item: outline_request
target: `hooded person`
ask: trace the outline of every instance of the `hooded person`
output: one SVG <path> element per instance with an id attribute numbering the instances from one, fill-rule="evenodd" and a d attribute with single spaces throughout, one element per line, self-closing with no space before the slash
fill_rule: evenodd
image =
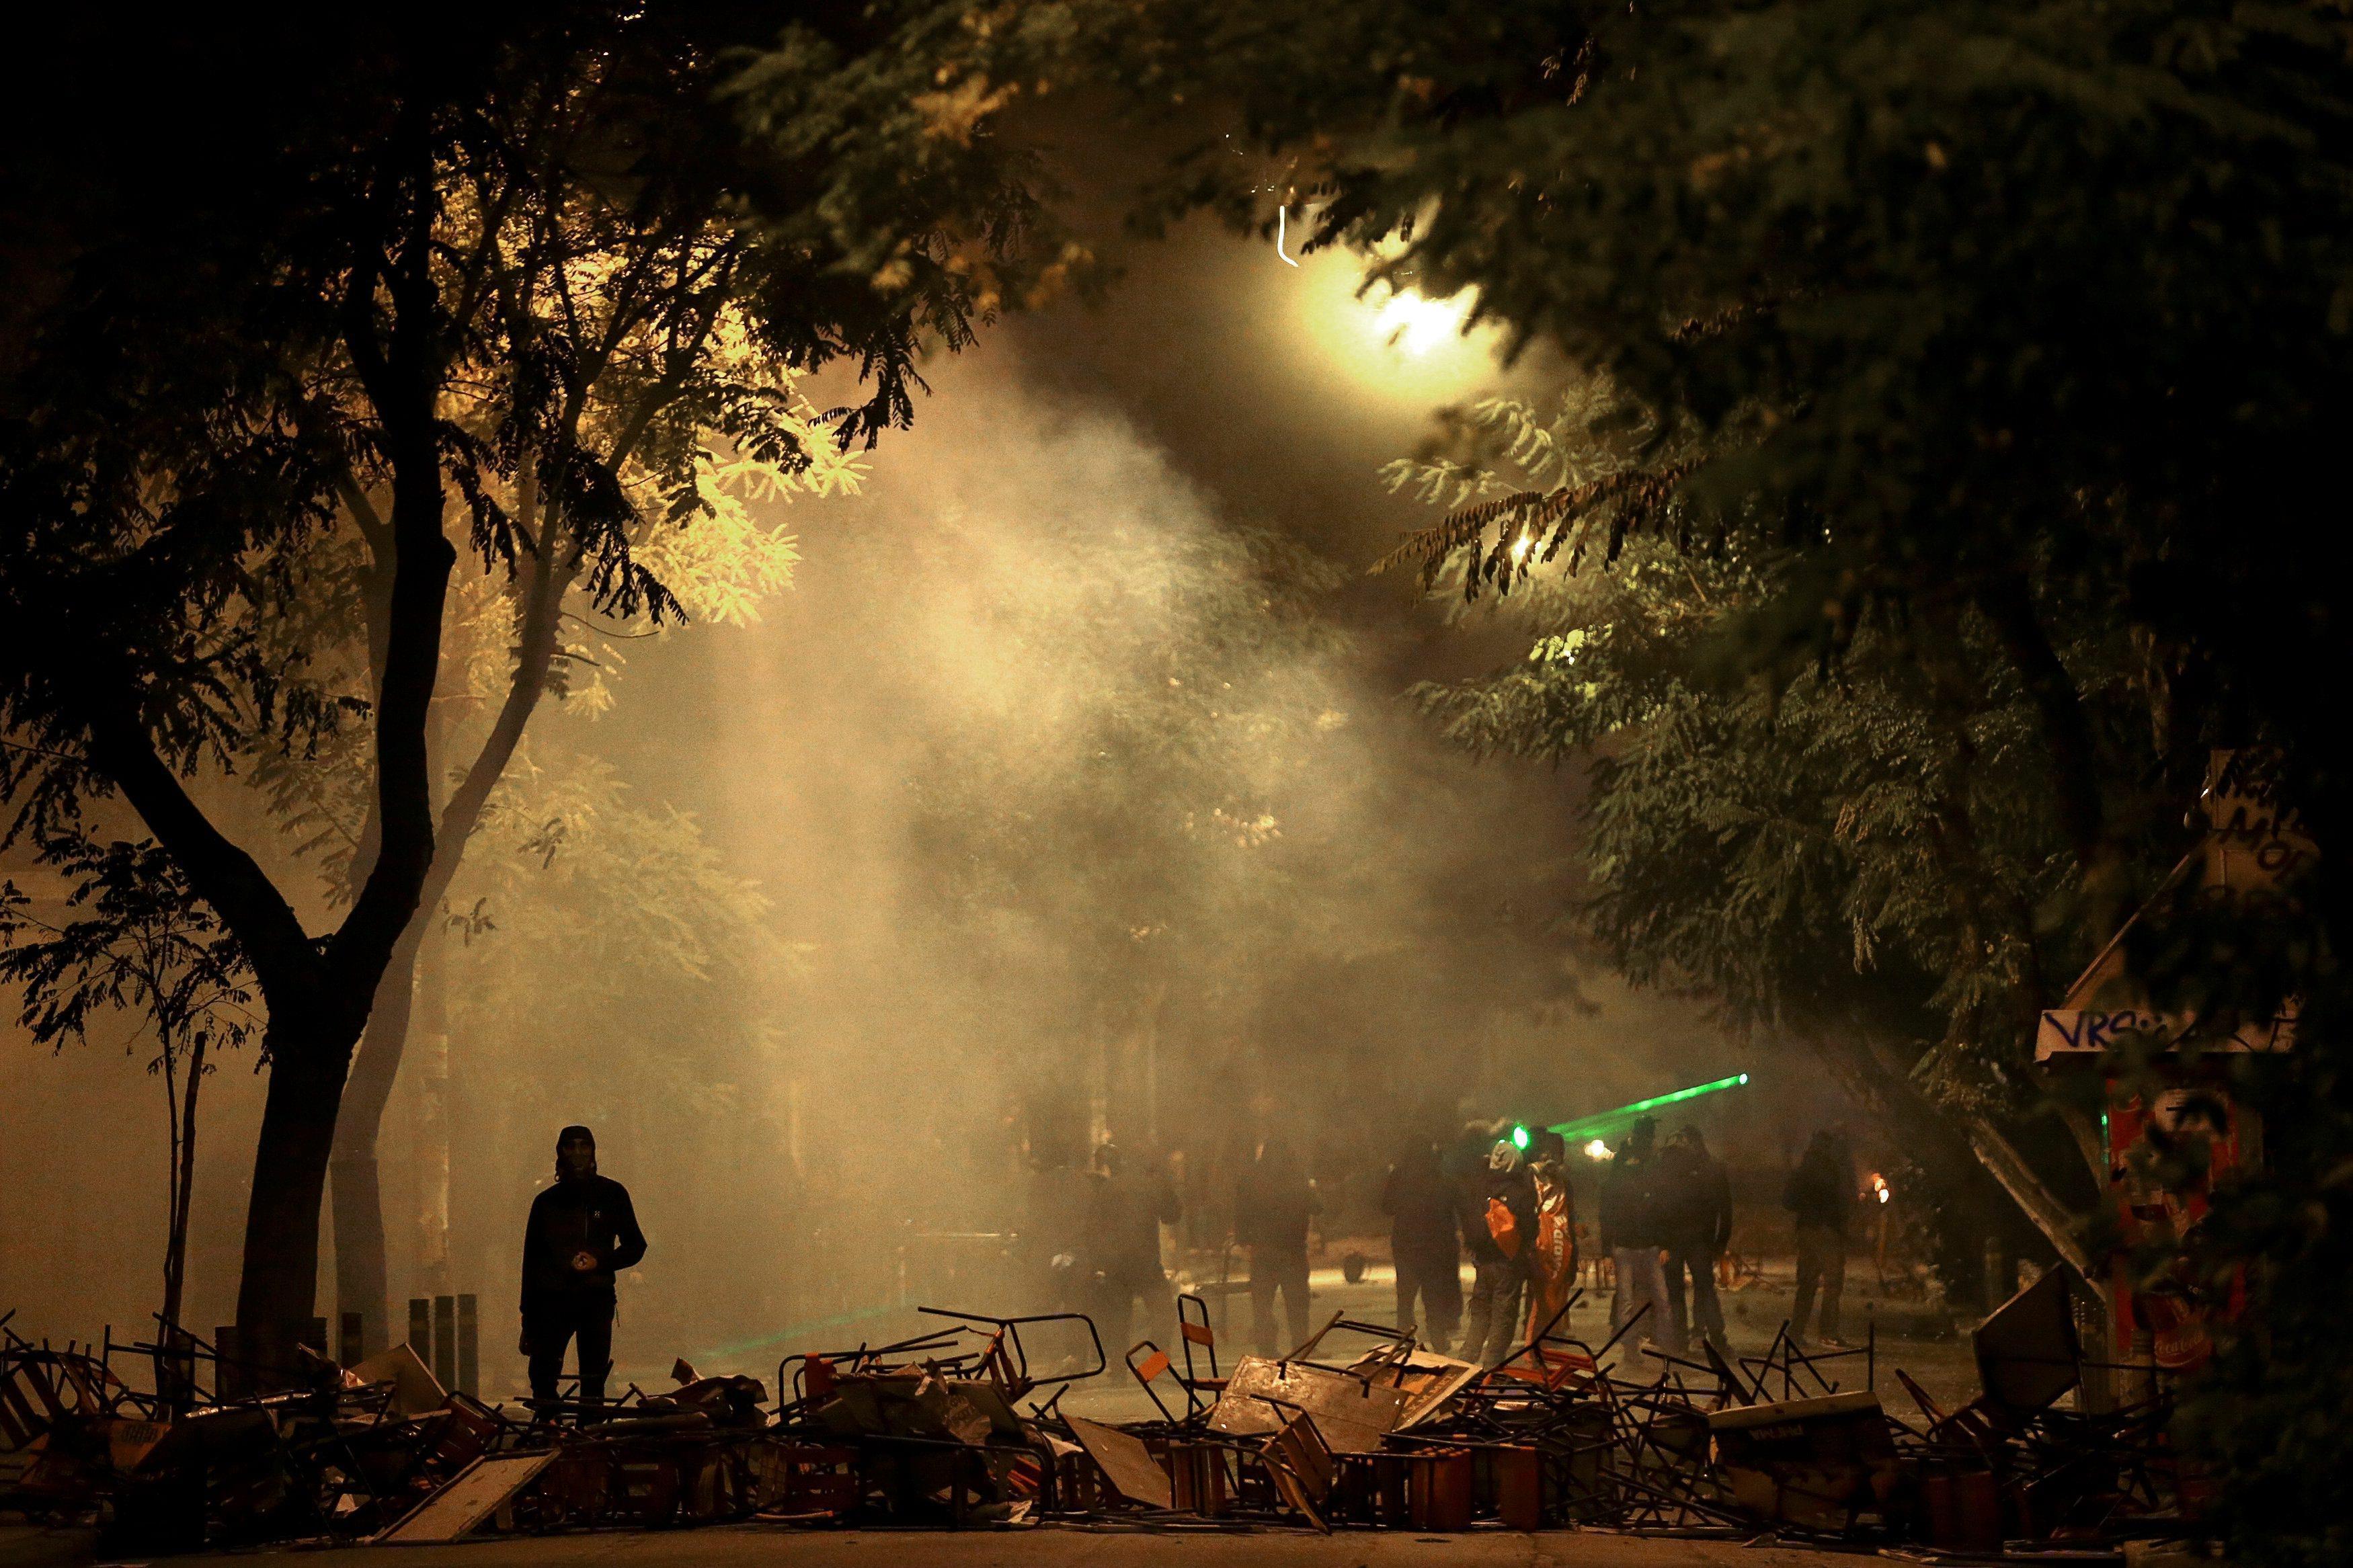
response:
<path id="1" fill-rule="evenodd" d="M 1490 1146 L 1482 1180 L 1475 1189 L 1477 1205 L 1464 1214 L 1465 1237 L 1473 1240 L 1474 1279 L 1462 1342 L 1457 1352 L 1461 1359 L 1493 1368 L 1514 1352 L 1537 1225 L 1536 1186 L 1517 1146 L 1509 1138 L 1500 1138 Z"/>
<path id="2" fill-rule="evenodd" d="M 1391 1219 L 1391 1252 L 1395 1268 L 1396 1322 L 1399 1327 L 1419 1323 L 1423 1342 L 1442 1350 L 1451 1344 L 1462 1312 L 1455 1197 L 1445 1173 L 1438 1142 L 1424 1130 L 1408 1136 L 1386 1175 L 1380 1196 L 1381 1208 Z"/>
<path id="3" fill-rule="evenodd" d="M 1600 1246 L 1610 1254 L 1615 1279 L 1610 1322 L 1613 1334 L 1645 1312 L 1638 1334 L 1679 1355 L 1684 1345 L 1667 1298 L 1659 1230 L 1658 1152 L 1655 1118 L 1637 1118 L 1609 1166 L 1600 1189 Z"/>
<path id="4" fill-rule="evenodd" d="M 1727 1247 L 1732 1232 L 1733 1208 L 1727 1171 L 1712 1154 L 1698 1126 L 1686 1124 L 1669 1140 L 1661 1159 L 1657 1234 L 1666 1254 L 1665 1284 L 1670 1313 L 1687 1345 L 1694 1331 L 1728 1355 L 1728 1341 L 1715 1278 L 1717 1262 Z M 1688 1318 L 1684 1284 L 1689 1279 Z"/>
<path id="5" fill-rule="evenodd" d="M 1801 1343 L 1812 1336 L 1810 1322 L 1819 1293 L 1820 1303 L 1819 1339 L 1840 1344 L 1840 1315 L 1847 1243 L 1856 1185 L 1852 1159 L 1840 1131 L 1830 1129 L 1815 1132 L 1785 1185 L 1784 1205 L 1794 1220 L 1797 1247 L 1797 1288 L 1789 1333 Z"/>
<path id="6" fill-rule="evenodd" d="M 581 1401 L 590 1407 L 601 1403 L 609 1365 L 617 1274 L 641 1261 L 648 1248 L 626 1187 L 597 1173 L 594 1136 L 585 1125 L 565 1127 L 557 1142 L 555 1181 L 534 1197 L 526 1224 L 522 1270 L 520 1351 L 527 1357 L 533 1400 L 554 1403 L 567 1344 L 577 1341 Z"/>

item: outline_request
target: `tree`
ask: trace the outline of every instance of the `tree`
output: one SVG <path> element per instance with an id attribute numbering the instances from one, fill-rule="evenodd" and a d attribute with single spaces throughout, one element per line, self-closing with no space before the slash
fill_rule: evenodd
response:
<path id="1" fill-rule="evenodd" d="M 445 532 L 453 493 L 482 563 L 582 581 L 599 611 L 662 619 L 676 598 L 632 547 L 639 510 L 613 464 L 632 452 L 688 522 L 703 431 L 764 461 L 806 460 L 773 389 L 722 372 L 717 345 L 736 331 L 775 362 L 805 369 L 847 355 L 872 384 L 832 434 L 852 443 L 905 418 L 918 342 L 960 342 L 991 301 L 949 255 L 1012 259 L 1027 195 L 1001 147 L 899 140 L 893 161 L 823 160 L 806 119 L 773 107 L 752 127 L 717 96 L 754 16 L 724 10 L 571 5 L 517 17 L 482 13 L 323 21 L 252 49 L 185 23 L 79 56 L 154 94 L 153 122 L 198 128 L 170 149 L 22 139 L 50 151 L 8 195 L 37 236 L 6 394 L 0 489 L 8 567 L 0 580 L 0 720 L 31 749 L 9 752 L 0 787 L 37 845 L 69 835 L 88 801 L 120 795 L 239 947 L 267 1012 L 268 1091 L 256 1159 L 237 1320 L 266 1367 L 311 1312 L 319 1209 L 343 1083 L 374 996 L 432 876 L 436 837 L 428 726 L 456 552 Z M 375 793 L 354 896 L 332 931 L 315 938 L 286 893 L 203 807 L 190 782 L 271 749 L 320 743 L 354 720 L 370 731 Z M 307 545 L 341 526 L 369 540 L 383 610 L 372 703 L 355 715 L 274 634 L 303 618 Z M 812 11 L 796 20 L 801 61 L 883 53 L 900 71 L 926 69 L 864 12 Z M 769 84 L 832 111 L 839 82 L 770 67 Z M 886 205 L 883 185 L 899 266 L 879 287 L 865 215 Z M 522 642 L 544 651 L 555 598 L 538 594 Z M 451 399 L 470 393 L 487 408 L 487 434 L 452 417 Z"/>
<path id="2" fill-rule="evenodd" d="M 1833 674 L 1868 633 L 1952 663 L 1989 649 L 2032 716 L 2039 777 L 2082 892 L 2049 916 L 2102 940 L 2175 861 L 2142 853 L 2198 793 L 2211 748 L 2268 747 L 2319 843 L 2342 844 L 2353 798 L 2343 745 L 2305 691 L 2342 636 L 2342 574 L 2299 570 L 2334 500 L 2332 411 L 2344 404 L 2352 222 L 2344 15 L 2333 5 L 1894 4 L 1894 0 L 1795 0 L 1762 6 L 1704 1 L 1670 6 L 1151 7 L 1102 44 L 1109 76 L 1231 109 L 1232 141 L 1209 141 L 1175 194 L 1262 223 L 1265 189 L 1315 195 L 1314 238 L 1387 247 L 1376 275 L 1438 297 L 1476 289 L 1474 311 L 1622 390 L 1597 437 L 1647 426 L 1646 455 L 1682 460 L 1498 501 L 1428 542 L 1432 554 L 1475 551 L 1474 576 L 1500 586 L 1585 542 L 1605 562 L 1639 536 L 1776 569 L 1728 632 L 1734 664 L 1782 687 L 1808 661 Z M 2129 958 L 2158 1006 L 2215 1023 L 2301 1000 L 2297 1052 L 2278 1084 L 2251 1070 L 2236 1085 L 2275 1120 L 2268 1174 L 2228 1193 L 2206 1237 L 2216 1270 L 2249 1265 L 2262 1331 L 2233 1335 L 2209 1385 L 2236 1397 L 2205 1407 L 2229 1461 L 2233 1548 L 2272 1561 L 2325 1561 L 2343 1544 L 2296 1435 L 2327 1426 L 2352 1365 L 2327 1304 L 2341 1293 L 2348 1213 L 2341 952 L 2353 889 L 2335 855 L 2260 911 L 2164 900 L 2136 924 Z M 2100 682 L 2066 655 L 2079 615 L 2132 651 L 2126 689 L 2148 766 L 2102 767 Z"/>
<path id="3" fill-rule="evenodd" d="M 1309 242 L 1381 246 L 1373 277 L 1439 297 L 1476 289 L 1471 316 L 1548 342 L 1624 393 L 1604 417 L 1704 444 L 1642 485 L 1535 495 L 1485 515 L 1487 548 L 1556 547 L 1598 521 L 1597 548 L 1650 531 L 1699 546 L 1749 530 L 1793 555 L 1789 576 L 1746 617 L 1758 658 L 1836 651 L 1874 609 L 1933 598 L 1976 611 L 2033 704 L 2054 803 L 2079 861 L 2107 866 L 2109 838 L 2140 831 L 2143 792 L 2169 816 L 2200 782 L 2210 741 L 2295 733 L 2303 707 L 2280 696 L 2328 646 L 2329 587 L 2283 584 L 2241 533 L 2250 511 L 2294 522 L 2322 489 L 2346 244 L 2339 23 L 2331 8 L 2049 3 L 1918 7 L 1881 0 L 1769 5 L 1550 6 L 1156 7 L 1098 44 L 1107 76 L 1190 101 L 1224 93 L 1234 137 L 1206 139 L 1171 193 L 1262 225 L 1271 172 L 1278 196 L 1310 194 Z M 2145 790 L 2105 795 L 2086 715 L 2027 583 L 2035 568 L 2123 593 L 2116 618 L 2145 639 L 2137 680 L 2166 774 Z M 2335 800 L 2334 760 L 2308 745 L 2295 770 L 2301 795 Z"/>
<path id="4" fill-rule="evenodd" d="M 59 902 L 70 912 L 60 926 L 34 914 L 34 900 L 11 882 L 0 885 L 0 981 L 21 986 L 27 1000 L 17 1022 L 40 1044 L 86 1041 L 92 1024 L 127 1010 L 143 1014 L 153 1032 L 157 1054 L 148 1068 L 164 1083 L 167 1128 L 166 1236 L 160 1316 L 168 1330 L 180 1325 L 201 1089 L 214 1047 L 241 1047 L 256 1029 L 250 967 L 214 912 L 193 896 L 178 868 L 152 841 L 100 841 L 79 836 L 42 844 L 43 860 L 66 887 Z"/>
<path id="5" fill-rule="evenodd" d="M 1533 543 L 1465 557 L 1407 547 L 1468 616 L 1483 571 L 1513 572 L 1513 596 L 1488 605 L 1527 636 L 1527 658 L 1489 678 L 1419 689 L 1419 700 L 1472 751 L 1535 756 L 1576 768 L 1584 880 L 1577 923 L 1629 981 L 1703 997 L 1737 1031 L 1807 1041 L 1868 1104 L 1888 1118 L 1938 1195 L 1938 1266 L 1956 1299 L 1978 1297 L 1988 1177 L 1976 1170 L 1975 1142 L 2063 1253 L 2087 1258 L 2074 1233 L 2091 1215 L 2107 1165 L 2087 1117 L 2063 1128 L 2043 1091 L 2017 1070 L 2052 975 L 2073 975 L 2090 956 L 2084 931 L 2042 918 L 2073 889 L 2073 861 L 2042 790 L 2032 714 L 1981 624 L 1947 628 L 1968 658 L 1930 661 L 1919 641 L 1865 628 L 1829 673 L 1811 666 L 1780 678 L 1725 683 L 1725 637 L 1748 607 L 1778 592 L 1782 563 L 1761 542 L 1704 556 L 1637 536 L 1606 572 L 1570 558 L 1526 563 Z M 1390 480 L 1463 516 L 1503 497 L 1639 477 L 1630 441 L 1602 447 L 1586 434 L 1609 390 L 1588 383 L 1547 416 L 1517 400 L 1487 400 L 1457 417 L 1471 457 L 1393 464 Z M 2073 668 L 2105 673 L 2088 700 L 2128 721 L 2116 647 L 2084 637 L 2068 647 Z M 2139 765 L 2127 744 L 2109 745 L 2115 766 Z M 2102 728 L 2110 742 L 2132 733 L 2128 722 Z"/>
<path id="6" fill-rule="evenodd" d="M 376 1157 L 377 1133 L 410 1037 L 421 952 L 433 935 L 468 847 L 522 746 L 528 720 L 550 695 L 595 712 L 609 705 L 607 679 L 626 662 L 623 646 L 662 628 L 631 632 L 588 616 L 597 600 L 577 561 L 562 556 L 563 530 L 538 526 L 513 569 L 459 583 L 443 667 L 461 679 L 446 680 L 429 717 L 437 752 L 470 757 L 441 800 L 433 859 L 416 915 L 395 948 L 346 1083 L 332 1163 L 338 1296 L 344 1310 L 362 1311 L 366 1343 L 382 1344 L 387 1333 L 385 1244 Z M 627 526 L 630 552 L 669 593 L 679 618 L 741 625 L 788 581 L 796 554 L 790 536 L 755 518 L 799 494 L 835 495 L 854 489 L 860 465 L 825 434 L 822 417 L 794 391 L 795 374 L 763 362 L 731 316 L 722 313 L 708 371 L 769 396 L 778 427 L 791 437 L 791 464 L 720 450 L 694 454 L 681 490 L 659 493 L 664 471 L 642 462 L 627 436 L 649 413 L 691 395 L 690 385 L 644 387 L 628 357 L 615 353 L 582 383 L 581 429 L 611 431 L 601 457 L 636 512 Z M 349 733 L 264 753 L 253 772 L 278 820 L 318 862 L 336 900 L 348 901 L 373 829 L 367 747 Z M 379 528 L 322 542 L 310 574 L 320 604 L 361 606 L 364 640 L 340 660 L 339 694 L 357 705 L 380 686 L 389 565 Z M 538 309 L 541 331 L 569 329 L 566 309 L 546 279 L 503 279 L 505 256 L 494 250 L 490 266 L 512 310 Z M 544 511 L 526 461 L 522 487 L 483 478 L 497 502 L 514 516 Z M 452 398 L 459 422 L 489 440 L 501 412 L 491 398 Z M 295 629 L 289 642 L 323 652 L 340 623 Z M 539 266 L 580 269 L 560 243 L 536 247 Z M 345 502 L 363 520 L 375 513 L 376 500 L 359 493 Z"/>

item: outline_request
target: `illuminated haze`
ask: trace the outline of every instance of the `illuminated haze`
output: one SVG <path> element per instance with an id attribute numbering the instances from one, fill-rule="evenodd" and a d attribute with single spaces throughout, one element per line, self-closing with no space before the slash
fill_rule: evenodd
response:
<path id="1" fill-rule="evenodd" d="M 565 1121 L 596 1126 L 604 1170 L 632 1186 L 653 1250 L 622 1297 L 622 1371 L 683 1351 L 752 1368 L 774 1364 L 777 1334 L 895 1296 L 1028 1308 L 1029 1278 L 1007 1263 L 1032 1168 L 1106 1132 L 1137 1154 L 1182 1155 L 1197 1240 L 1221 1233 L 1217 1163 L 1253 1095 L 1271 1095 L 1319 1166 L 1331 1235 L 1379 1232 L 1371 1192 L 1409 1117 L 1577 1114 L 1736 1069 L 1731 1048 L 1684 1008 L 1627 995 L 1579 963 L 1556 921 L 1571 900 L 1572 780 L 1451 752 L 1398 699 L 1407 683 L 1490 665 L 1509 644 L 1461 634 L 1364 565 L 1419 516 L 1373 481 L 1377 464 L 1409 448 L 1430 404 L 1477 391 L 1494 373 L 1451 335 L 1416 369 L 1332 258 L 1287 269 L 1265 247 L 1198 235 L 1148 256 L 1100 316 L 1071 307 L 1012 325 L 935 372 L 914 429 L 885 441 L 863 498 L 786 508 L 806 559 L 759 624 L 639 644 L 607 717 L 543 714 L 533 745 L 544 763 L 595 758 L 628 806 L 670 824 L 641 873 L 477 846 L 554 878 L 448 955 L 454 1283 L 485 1298 L 487 1383 L 501 1388 L 521 1217 Z M 24 1215 L 0 1232 L 0 1300 L 54 1334 L 140 1322 L 152 1305 L 162 1214 L 162 1102 L 118 1036 L 52 1058 L 16 1038 L 0 1059 L 0 1178 Z M 249 1061 L 230 1062 L 209 1086 L 190 1289 L 198 1323 L 226 1321 L 259 1095 Z M 417 1074 L 404 1073 L 383 1145 L 395 1298 L 417 1287 Z M 702 952 L 694 975 L 641 954 L 677 949 L 680 908 Z M 675 882 L 681 843 L 700 855 L 683 906 L 640 894 Z"/>

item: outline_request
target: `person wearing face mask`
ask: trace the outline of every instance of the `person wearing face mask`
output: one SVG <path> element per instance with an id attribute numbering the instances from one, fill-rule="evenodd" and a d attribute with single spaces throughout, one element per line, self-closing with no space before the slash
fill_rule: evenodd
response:
<path id="1" fill-rule="evenodd" d="M 554 1403 L 567 1344 L 577 1340 L 581 1401 L 590 1408 L 601 1403 L 607 1372 L 616 1305 L 615 1276 L 640 1261 L 648 1249 L 626 1187 L 597 1173 L 595 1140 L 588 1128 L 576 1125 L 564 1128 L 557 1143 L 556 1181 L 536 1195 L 528 1215 L 522 1257 L 520 1351 L 527 1357 L 533 1399 Z"/>

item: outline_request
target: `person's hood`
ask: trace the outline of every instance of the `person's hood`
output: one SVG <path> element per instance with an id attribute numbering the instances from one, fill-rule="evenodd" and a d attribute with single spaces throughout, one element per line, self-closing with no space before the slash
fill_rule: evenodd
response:
<path id="1" fill-rule="evenodd" d="M 565 1128 L 559 1134 L 555 1156 L 555 1173 L 557 1181 L 582 1180 L 597 1175 L 595 1136 L 587 1127 L 575 1124 Z M 565 1146 L 569 1143 L 586 1144 L 585 1152 L 575 1163 L 567 1163 Z"/>

